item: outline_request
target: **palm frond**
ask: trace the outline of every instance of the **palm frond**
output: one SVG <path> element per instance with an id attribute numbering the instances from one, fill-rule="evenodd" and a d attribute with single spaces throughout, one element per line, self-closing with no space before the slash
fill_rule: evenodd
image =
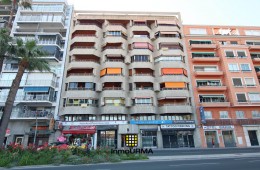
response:
<path id="1" fill-rule="evenodd" d="M 20 6 L 21 6 L 26 9 L 32 9 L 32 0 L 20 0 L 18 4 Z"/>

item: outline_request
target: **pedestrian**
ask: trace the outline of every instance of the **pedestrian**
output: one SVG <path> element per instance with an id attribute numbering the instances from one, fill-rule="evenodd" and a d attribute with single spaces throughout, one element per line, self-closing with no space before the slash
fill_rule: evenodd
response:
<path id="1" fill-rule="evenodd" d="M 212 144 L 213 148 L 215 148 L 215 144 L 213 136 L 212 138 Z"/>
<path id="2" fill-rule="evenodd" d="M 90 139 L 87 143 L 86 147 L 87 151 L 86 149 L 87 154 L 90 154 L 90 149 L 91 151 L 92 145 L 91 141 Z"/>

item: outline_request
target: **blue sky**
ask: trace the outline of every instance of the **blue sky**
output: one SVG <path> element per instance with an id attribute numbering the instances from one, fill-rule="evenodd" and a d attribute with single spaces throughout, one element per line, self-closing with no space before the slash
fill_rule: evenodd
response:
<path id="1" fill-rule="evenodd" d="M 76 10 L 94 10 L 117 11 L 144 11 L 149 12 L 153 11 L 158 12 L 181 12 L 182 18 L 184 24 L 209 25 L 230 25 L 253 26 L 260 26 L 260 14 L 259 10 L 260 6 L 260 0 L 68 0 L 69 4 L 74 4 Z"/>

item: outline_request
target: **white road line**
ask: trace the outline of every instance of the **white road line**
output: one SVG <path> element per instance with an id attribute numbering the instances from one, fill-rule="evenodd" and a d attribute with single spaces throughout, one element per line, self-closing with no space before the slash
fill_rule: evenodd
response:
<path id="1" fill-rule="evenodd" d="M 199 165 L 211 165 L 215 164 L 213 165 L 219 164 L 221 163 L 198 163 L 196 164 L 185 164 L 171 165 L 168 166 L 186 166 L 184 165 L 188 166 Z"/>

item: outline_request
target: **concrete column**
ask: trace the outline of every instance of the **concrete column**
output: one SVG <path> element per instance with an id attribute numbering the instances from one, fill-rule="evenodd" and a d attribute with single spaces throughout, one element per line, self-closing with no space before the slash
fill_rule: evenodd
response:
<path id="1" fill-rule="evenodd" d="M 97 147 L 97 131 L 94 135 L 94 149 L 98 148 Z"/>
<path id="2" fill-rule="evenodd" d="M 157 147 L 159 148 L 163 148 L 163 143 L 162 134 L 161 130 L 159 131 L 157 131 Z"/>

